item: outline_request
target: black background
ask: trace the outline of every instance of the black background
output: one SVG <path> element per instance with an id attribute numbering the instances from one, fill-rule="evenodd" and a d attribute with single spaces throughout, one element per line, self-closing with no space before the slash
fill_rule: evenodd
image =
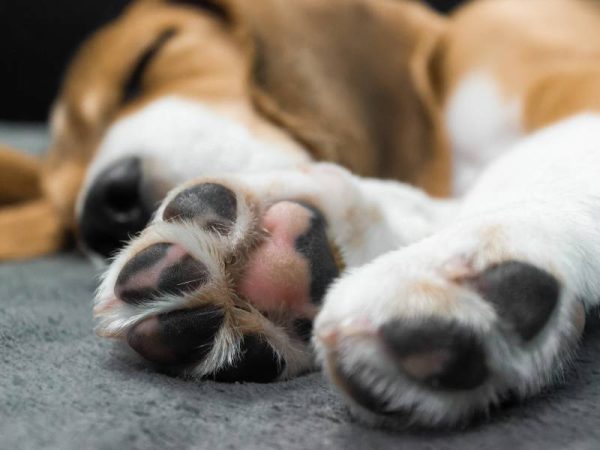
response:
<path id="1" fill-rule="evenodd" d="M 0 0 L 0 120 L 45 120 L 51 103 L 57 91 L 62 73 L 70 58 L 80 42 L 95 29 L 118 14 L 129 0 Z M 427 0 L 441 11 L 449 11 L 462 0 Z"/>

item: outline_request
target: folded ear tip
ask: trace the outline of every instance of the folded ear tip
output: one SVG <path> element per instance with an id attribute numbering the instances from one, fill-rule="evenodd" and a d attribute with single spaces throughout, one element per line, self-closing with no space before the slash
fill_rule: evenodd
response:
<path id="1" fill-rule="evenodd" d="M 0 207 L 0 261 L 21 260 L 44 256 L 56 252 L 65 245 L 66 230 L 58 212 L 52 205 L 51 200 L 41 197 L 18 203 Z"/>
<path id="2" fill-rule="evenodd" d="M 41 163 L 40 159 L 25 152 L 17 150 L 0 143 L 0 205 L 5 204 L 9 204 L 35 198 L 41 196 Z"/>

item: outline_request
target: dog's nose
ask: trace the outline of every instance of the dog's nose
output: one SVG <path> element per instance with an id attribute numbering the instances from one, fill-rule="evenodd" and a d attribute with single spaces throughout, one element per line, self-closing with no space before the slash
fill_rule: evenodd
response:
<path id="1" fill-rule="evenodd" d="M 105 257 L 111 256 L 118 249 L 134 234 L 143 229 L 151 217 L 154 208 L 145 201 L 142 187 L 143 175 L 140 158 L 129 157 L 117 161 L 103 171 L 94 181 L 85 198 L 79 224 L 80 237 L 87 248 Z"/>

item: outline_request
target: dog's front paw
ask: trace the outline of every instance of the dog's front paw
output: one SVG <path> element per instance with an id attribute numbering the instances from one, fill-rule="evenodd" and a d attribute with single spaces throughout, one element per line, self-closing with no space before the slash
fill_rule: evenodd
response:
<path id="1" fill-rule="evenodd" d="M 455 425 L 483 413 L 511 393 L 521 398 L 538 392 L 561 373 L 583 328 L 583 307 L 573 290 L 569 278 L 559 265 L 552 264 L 552 251 L 540 258 L 539 248 L 511 253 L 508 243 L 518 244 L 520 237 L 507 231 L 507 240 L 467 229 L 454 235 L 438 235 L 400 251 L 383 256 L 335 283 L 315 324 L 315 345 L 328 374 L 360 416 L 370 421 L 426 425 Z"/>
<path id="2" fill-rule="evenodd" d="M 106 274 L 96 299 L 95 314 L 99 320 L 98 333 L 122 339 L 134 350 L 146 359 L 173 372 L 196 378 L 209 378 L 225 381 L 247 381 L 264 382 L 286 378 L 311 369 L 314 364 L 309 344 L 312 323 L 327 287 L 339 273 L 341 263 L 328 232 L 327 220 L 320 210 L 305 201 L 283 199 L 250 186 L 238 178 L 201 180 L 178 189 L 167 197 L 152 224 L 117 257 Z"/>

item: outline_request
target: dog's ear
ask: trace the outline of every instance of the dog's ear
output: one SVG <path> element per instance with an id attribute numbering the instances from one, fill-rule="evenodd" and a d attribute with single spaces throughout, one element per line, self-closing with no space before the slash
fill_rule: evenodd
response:
<path id="1" fill-rule="evenodd" d="M 297 0 L 293 2 L 285 0 L 226 0 L 232 9 L 239 33 L 248 45 L 252 94 L 257 108 L 290 132 L 319 158 L 340 163 L 363 175 L 390 177 L 421 185 L 433 193 L 443 194 L 448 185 L 449 162 L 446 150 L 440 146 L 435 135 L 435 121 L 432 115 L 429 85 L 421 82 L 412 66 L 424 38 L 433 39 L 443 31 L 445 20 L 418 2 L 399 0 Z"/>
<path id="2" fill-rule="evenodd" d="M 421 34 L 410 62 L 410 70 L 417 90 L 425 105 L 433 112 L 440 111 L 443 105 L 441 104 L 444 90 L 442 73 L 443 67 L 445 44 L 445 27 L 440 27 L 438 23 L 431 26 L 427 27 L 427 31 Z"/>
<path id="3" fill-rule="evenodd" d="M 41 164 L 39 160 L 22 152 L 0 145 L 0 237 L 0 261 L 34 256 L 58 250 L 63 242 L 63 232 L 58 215 L 48 200 L 43 198 L 41 184 Z"/>
<path id="4" fill-rule="evenodd" d="M 41 167 L 40 161 L 36 158 L 25 153 L 0 144 L 0 206 L 4 206 L 33 199 L 39 197 L 41 193 L 40 179 Z"/>
<path id="5" fill-rule="evenodd" d="M 439 16 L 429 14 L 420 19 L 417 44 L 410 60 L 409 68 L 416 93 L 427 110 L 434 125 L 434 147 L 437 151 L 428 162 L 426 168 L 417 177 L 416 184 L 422 186 L 428 186 L 431 193 L 442 195 L 448 194 L 450 179 L 451 155 L 442 114 L 444 106 L 443 100 L 446 89 L 444 73 L 444 63 L 447 34 L 447 20 Z"/>
<path id="6" fill-rule="evenodd" d="M 46 198 L 40 197 L 36 199 L 12 205 L 5 206 L 0 209 L 0 231 L 3 235 L 11 237 L 0 240 L 0 261 L 32 258 L 58 251 L 63 247 L 66 235 L 62 222 L 50 200 Z"/>

